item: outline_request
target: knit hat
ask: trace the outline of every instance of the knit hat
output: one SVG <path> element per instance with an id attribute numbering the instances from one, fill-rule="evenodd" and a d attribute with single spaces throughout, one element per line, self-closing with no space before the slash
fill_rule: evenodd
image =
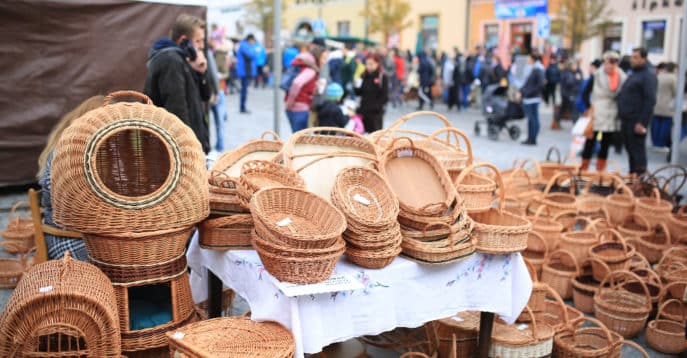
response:
<path id="1" fill-rule="evenodd" d="M 326 87 L 325 96 L 327 100 L 337 101 L 338 102 L 340 100 L 344 93 L 342 86 L 337 83 L 331 83 Z"/>

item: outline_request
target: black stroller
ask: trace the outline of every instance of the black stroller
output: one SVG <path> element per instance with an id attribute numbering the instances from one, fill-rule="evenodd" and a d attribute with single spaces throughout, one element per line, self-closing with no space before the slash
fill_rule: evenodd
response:
<path id="1" fill-rule="evenodd" d="M 480 124 L 482 122 L 486 123 L 487 127 L 487 137 L 493 140 L 497 140 L 500 132 L 504 129 L 507 129 L 508 133 L 512 140 L 516 140 L 520 137 L 521 131 L 519 127 L 515 125 L 508 125 L 508 121 L 523 119 L 525 115 L 521 104 L 509 100 L 508 91 L 508 87 L 501 86 L 497 84 L 487 86 L 482 96 L 482 109 L 485 117 L 485 121 L 477 121 L 475 124 L 474 131 L 476 135 L 480 135 L 481 131 Z"/>

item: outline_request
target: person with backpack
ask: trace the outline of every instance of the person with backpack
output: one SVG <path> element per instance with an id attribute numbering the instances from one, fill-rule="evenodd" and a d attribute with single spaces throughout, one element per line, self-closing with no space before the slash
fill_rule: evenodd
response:
<path id="1" fill-rule="evenodd" d="M 285 98 L 285 104 L 286 114 L 290 124 L 293 133 L 301 130 L 307 128 L 310 111 L 316 91 L 316 87 L 319 74 L 318 60 L 321 56 L 323 50 L 319 47 L 313 47 L 310 51 L 300 53 L 293 61 L 289 69 L 284 75 L 284 79 L 280 85 L 281 88 L 288 88 Z"/>
<path id="2" fill-rule="evenodd" d="M 365 61 L 365 69 L 355 89 L 356 95 L 361 96 L 361 101 L 357 112 L 363 117 L 363 121 L 366 132 L 370 133 L 383 129 L 383 119 L 385 106 L 388 101 L 389 93 L 389 80 L 382 67 L 382 61 L 378 56 L 373 54 L 368 56 Z"/>

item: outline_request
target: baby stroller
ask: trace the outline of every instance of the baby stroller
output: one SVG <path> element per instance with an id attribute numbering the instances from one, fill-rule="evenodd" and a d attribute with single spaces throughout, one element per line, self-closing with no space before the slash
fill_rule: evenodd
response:
<path id="1" fill-rule="evenodd" d="M 486 86 L 486 88 L 482 96 L 482 108 L 485 121 L 476 121 L 474 131 L 476 135 L 480 135 L 481 131 L 480 123 L 484 122 L 487 126 L 487 137 L 493 140 L 497 140 L 500 132 L 504 129 L 507 129 L 508 133 L 512 140 L 516 140 L 520 137 L 521 131 L 519 127 L 515 125 L 508 125 L 509 121 L 521 119 L 525 117 L 522 105 L 511 100 L 509 94 L 509 87 L 496 84 Z"/>

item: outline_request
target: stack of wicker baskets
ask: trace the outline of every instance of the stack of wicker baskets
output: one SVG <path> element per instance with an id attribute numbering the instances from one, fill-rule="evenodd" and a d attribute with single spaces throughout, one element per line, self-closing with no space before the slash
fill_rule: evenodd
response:
<path id="1" fill-rule="evenodd" d="M 251 234 L 253 227 L 252 219 L 248 210 L 251 192 L 255 191 L 255 186 L 245 183 L 252 178 L 256 179 L 258 185 L 266 183 L 258 178 L 271 177 L 277 177 L 286 170 L 275 162 L 279 157 L 283 144 L 276 133 L 269 131 L 262 133 L 260 139 L 252 140 L 234 150 L 223 153 L 213 164 L 209 172 L 209 203 L 212 215 L 199 225 L 199 243 L 202 248 L 221 251 L 250 248 Z M 242 171 L 247 172 L 242 181 L 241 175 Z M 266 139 L 270 134 L 275 139 Z"/>
<path id="2" fill-rule="evenodd" d="M 403 256 L 422 264 L 433 265 L 446 264 L 463 259 L 474 252 L 474 246 L 470 239 L 473 224 L 464 209 L 462 199 L 457 193 L 446 170 L 437 158 L 427 150 L 417 147 L 411 138 L 401 137 L 393 140 L 387 151 L 382 154 L 379 166 L 380 172 L 389 183 L 392 190 L 398 199 L 400 209 L 398 217 L 403 237 Z"/>
<path id="3" fill-rule="evenodd" d="M 346 257 L 352 262 L 362 267 L 378 269 L 389 265 L 401 251 L 401 244 L 402 238 L 398 222 L 399 204 L 385 179 L 373 169 L 358 166 L 343 169 L 336 178 L 336 182 L 332 190 L 331 202 L 344 213 L 347 221 L 347 228 L 343 235 L 347 242 Z"/>
<path id="4" fill-rule="evenodd" d="M 303 284 L 320 282 L 329 278 L 338 260 L 345 251 L 345 241 L 341 238 L 346 226 L 345 217 L 337 208 L 317 195 L 302 189 L 284 187 L 264 188 L 255 193 L 250 203 L 250 211 L 253 219 L 255 230 L 253 234 L 252 243 L 259 255 L 266 270 L 280 281 Z"/>
<path id="5" fill-rule="evenodd" d="M 107 277 L 92 265 L 72 259 L 67 252 L 63 259 L 51 261 L 37 265 L 29 271 L 12 294 L 0 317 L 0 357 L 105 357 L 116 358 L 120 356 L 121 346 L 120 330 L 115 293 Z"/>
<path id="6" fill-rule="evenodd" d="M 64 131 L 55 149 L 52 171 L 52 200 L 55 223 L 74 231 L 83 232 L 91 261 L 108 276 L 115 288 L 123 352 L 146 350 L 167 345 L 165 332 L 198 319 L 191 295 L 185 256 L 186 245 L 195 225 L 209 214 L 208 185 L 205 157 L 193 131 L 176 117 L 163 109 L 154 107 L 146 96 L 135 92 L 123 91 L 106 96 L 104 107 L 88 112 Z M 132 324 L 139 315 L 131 311 L 142 306 L 138 299 L 164 314 L 163 319 L 139 325 Z M 113 102 L 130 97 L 141 99 L 144 103 Z M 152 312 L 144 312 L 143 316 L 150 317 Z"/>

